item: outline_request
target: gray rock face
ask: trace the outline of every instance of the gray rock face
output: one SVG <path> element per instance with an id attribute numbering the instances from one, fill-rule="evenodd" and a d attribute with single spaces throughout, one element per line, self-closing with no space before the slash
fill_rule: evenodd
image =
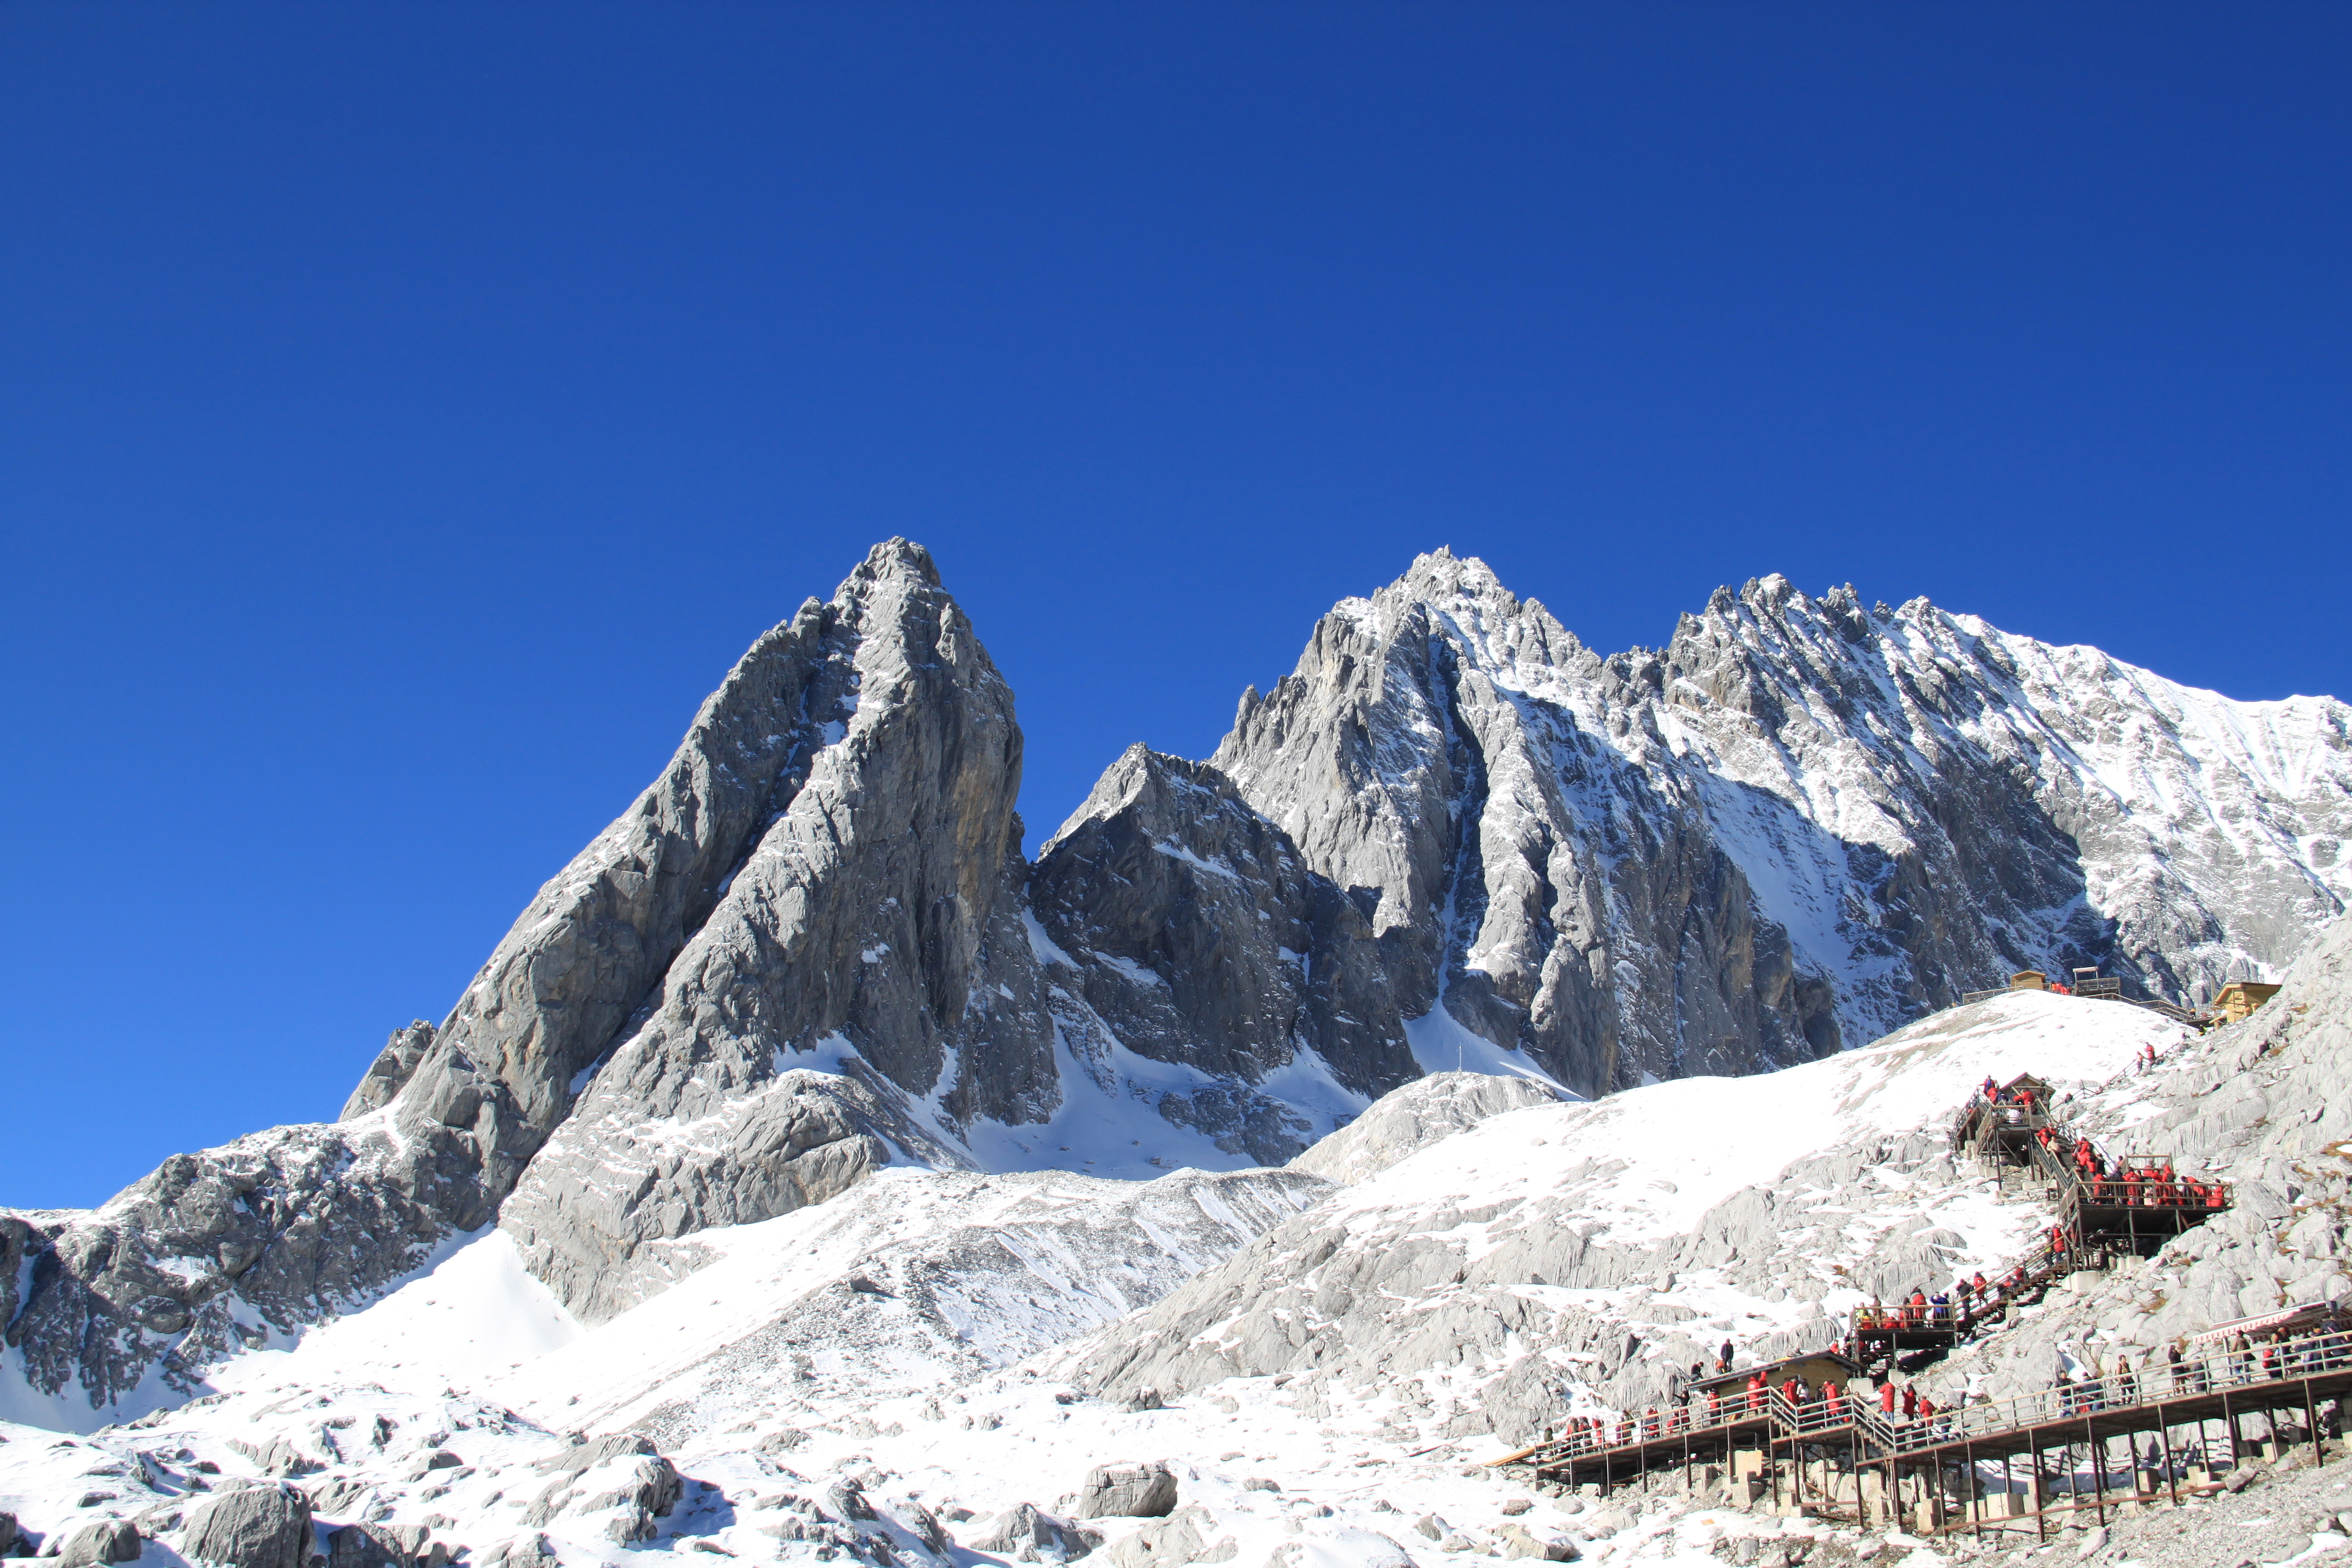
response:
<path id="1" fill-rule="evenodd" d="M 1310 872 L 1286 835 L 1248 806 L 1215 769 L 1134 747 L 1122 756 L 1041 854 L 1031 885 L 1036 917 L 1061 948 L 1078 958 L 1077 989 L 1090 1012 L 1129 1049 L 1157 1060 L 1194 1066 L 1233 1086 L 1182 1104 L 1161 1103 L 1163 1116 L 1220 1134 L 1225 1147 L 1277 1164 L 1321 1131 L 1280 1103 L 1249 1092 L 1263 1077 L 1311 1048 L 1346 1087 L 1370 1097 L 1417 1076 L 1370 924 L 1334 884 Z"/>
<path id="2" fill-rule="evenodd" d="M 98 1212 L 0 1216 L 9 1287 L 26 1277 L 31 1286 L 6 1327 L 7 1342 L 21 1349 L 26 1380 L 46 1394 L 78 1384 L 95 1411 L 129 1394 L 158 1362 L 166 1385 L 192 1393 L 203 1368 L 264 1338 L 239 1310 L 287 1331 L 372 1299 L 387 1283 L 415 1266 L 447 1231 L 449 1211 L 478 1205 L 478 1170 L 462 1139 L 445 1129 L 400 1142 L 380 1127 L 300 1126 L 271 1130 L 199 1154 L 175 1155 Z"/>
<path id="3" fill-rule="evenodd" d="M 180 1555 L 195 1562 L 227 1564 L 234 1568 L 305 1568 L 311 1550 L 310 1510 L 308 1499 L 293 1486 L 279 1485 L 248 1488 L 218 1496 L 194 1513 L 180 1542 Z"/>
<path id="4" fill-rule="evenodd" d="M 384 1047 L 348 1099 L 340 1120 L 352 1121 L 381 1108 L 391 1101 L 409 1081 L 433 1044 L 436 1030 L 429 1022 L 420 1019 L 392 1034 Z"/>
<path id="5" fill-rule="evenodd" d="M 58 1568 L 93 1568 L 98 1565 L 136 1562 L 143 1551 L 143 1543 L 135 1526 L 130 1521 L 102 1520 L 82 1526 L 66 1538 L 58 1555 Z"/>
<path id="6" fill-rule="evenodd" d="M 575 1310 L 593 1320 L 630 1303 L 628 1263 L 647 1243 L 708 1226 L 759 1221 L 833 1195 L 888 1160 L 892 1143 L 928 1163 L 965 1163 L 899 1108 L 942 1087 L 953 1058 L 960 1103 L 1001 1121 L 1054 1097 L 1048 1033 L 992 1028 L 987 1051 L 961 1050 L 965 1016 L 1016 848 L 1021 744 L 1009 690 L 924 558 L 905 545 L 897 558 L 871 560 L 845 586 L 827 629 L 832 659 L 815 683 L 829 737 L 793 774 L 800 785 L 769 817 L 703 925 L 684 944 L 501 1215 L 532 1267 Z M 793 1073 L 793 1060 L 851 1046 L 871 1069 L 853 1092 L 835 1096 L 832 1079 Z M 684 1148 L 670 1131 L 690 1124 L 698 1131 Z"/>
<path id="7" fill-rule="evenodd" d="M 1278 1163 L 1420 1072 L 1411 1041 L 1460 1025 L 1584 1095 L 1670 1077 L 1783 1067 L 1880 1034 L 2013 968 L 2092 962 L 2177 997 L 2251 964 L 2282 963 L 2352 889 L 2352 715 L 2326 699 L 2232 705 L 2076 648 L 2052 648 L 1926 605 L 1864 610 L 1846 589 L 1811 600 L 1777 577 L 1721 592 L 1662 649 L 1600 658 L 1477 563 L 1441 553 L 1320 621 L 1295 674 L 1244 702 L 1210 763 L 1128 752 L 1030 867 L 1019 854 L 1020 738 L 1011 693 L 920 547 L 895 540 L 753 646 L 702 707 L 662 776 L 534 898 L 443 1020 L 394 1033 L 333 1125 L 284 1128 L 171 1161 L 99 1212 L 0 1215 L 0 1321 L 39 1394 L 79 1389 L 97 1418 L 142 1385 L 191 1394 L 218 1361 L 373 1299 L 452 1233 L 499 1221 L 571 1309 L 594 1321 L 692 1270 L 692 1233 L 826 1202 L 894 1161 L 948 1168 L 1054 1157 L 1062 1143 L 1015 1130 L 1155 1111 L 1182 1152 Z M 1421 1133 L 1400 1125 L 1327 1153 L 1365 1170 Z"/>
<path id="8" fill-rule="evenodd" d="M 2083 648 L 2052 648 L 1919 602 L 1865 612 L 1847 589 L 1811 600 L 1777 576 L 1719 593 L 1660 650 L 1597 657 L 1536 604 L 1513 597 L 1481 563 L 1438 553 L 1369 600 L 1346 601 L 1318 625 L 1297 671 L 1264 698 L 1250 691 L 1213 763 L 1244 799 L 1288 835 L 1306 862 L 1367 908 L 1392 991 L 1409 1019 L 1436 1005 L 1497 1045 L 1525 1048 L 1558 1079 L 1589 1095 L 1662 1078 L 1784 1066 L 1874 1037 L 2017 968 L 2095 963 L 2178 1001 L 2247 963 L 2284 963 L 2352 889 L 2336 845 L 2352 820 L 2352 715 L 2329 699 L 2248 706 L 2187 690 Z"/>
<path id="9" fill-rule="evenodd" d="M 447 1235 L 488 1223 L 592 1078 L 616 1080 L 512 1215 L 536 1266 L 593 1317 L 606 1303 L 585 1282 L 607 1266 L 620 1277 L 646 1237 L 776 1213 L 838 1192 L 898 1149 L 950 1165 L 960 1157 L 902 1116 L 906 1090 L 929 1091 L 950 1053 L 961 1065 L 948 1101 L 961 1116 L 1032 1120 L 1055 1101 L 1050 1029 L 1018 904 L 1018 737 L 1007 692 L 919 546 L 879 545 L 829 605 L 814 601 L 757 642 L 703 707 L 663 776 L 533 900 L 440 1026 L 400 1030 L 369 1069 L 337 1125 L 283 1128 L 171 1162 L 98 1212 L 0 1215 L 0 1305 L 29 1383 L 45 1394 L 78 1385 L 94 1413 L 112 1408 L 160 1362 L 166 1387 L 193 1394 L 205 1369 L 270 1328 L 288 1332 L 372 1299 Z M 609 1107 L 639 1093 L 644 1121 L 726 1102 L 736 1120 L 727 1154 L 708 1168 L 659 1161 L 632 1193 L 579 1179 L 580 1163 L 614 1153 Z M 865 1080 L 788 1076 L 786 1058 L 837 1030 L 855 1031 L 874 1068 Z M 977 967 L 1016 1003 L 967 1021 L 965 1002 Z"/>
<path id="10" fill-rule="evenodd" d="M 1082 1519 L 1113 1516 L 1160 1518 L 1174 1512 L 1180 1492 L 1176 1477 L 1165 1465 L 1155 1462 L 1098 1466 L 1089 1471 L 1081 1486 L 1076 1513 Z"/>

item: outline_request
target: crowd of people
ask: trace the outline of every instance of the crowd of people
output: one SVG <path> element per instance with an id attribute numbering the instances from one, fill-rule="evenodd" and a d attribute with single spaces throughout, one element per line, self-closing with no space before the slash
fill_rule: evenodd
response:
<path id="1" fill-rule="evenodd" d="M 1560 1438 L 1572 1454 L 1668 1439 L 1762 1415 L 1777 1395 L 1801 1432 L 1845 1426 L 1854 1411 L 1873 1412 L 1878 1424 L 1896 1432 L 1913 1431 L 1931 1441 L 1951 1435 L 1954 1414 L 1991 1402 L 1979 1373 L 1938 1399 L 1916 1380 L 1881 1379 L 1861 1389 L 1825 1377 L 1817 1385 L 1784 1363 L 1777 1385 L 1770 1368 L 1752 1368 L 1745 1379 L 1705 1378 L 1705 1366 L 1694 1363 L 1687 1378 L 1672 1376 L 1667 1404 L 1613 1417 L 1587 1416 L 1571 1419 Z M 2133 1353 L 2126 1346 L 2104 1362 L 2095 1346 L 2067 1347 L 2050 1384 L 2044 1408 L 2016 1411 L 2017 1422 L 2078 1415 L 2161 1399 L 2192 1396 L 2220 1388 L 2315 1374 L 2352 1365 L 2352 1324 L 2333 1318 L 2295 1332 L 2241 1333 L 2201 1350 L 2185 1340 Z M 1716 1366 L 1727 1371 L 1733 1347 L 1727 1342 Z"/>
<path id="2" fill-rule="evenodd" d="M 1890 1427 L 1944 1431 L 1953 1411 L 1985 1402 L 1979 1375 L 1941 1405 L 1919 1384 L 1889 1376 L 1860 1390 L 1826 1377 L 1816 1387 L 1787 1363 L 1777 1386 L 1769 1368 L 1752 1369 L 1744 1380 L 1733 1372 L 1734 1345 L 1727 1340 L 1715 1360 L 1711 1378 L 1703 1362 L 1670 1375 L 1665 1404 L 1610 1417 L 1592 1415 L 1572 1418 L 1563 1437 L 1571 1453 L 1666 1439 L 1761 1415 L 1777 1401 L 1801 1431 L 1843 1426 L 1874 1404 L 1874 1419 Z M 2210 1388 L 2218 1379 L 2237 1383 L 2352 1364 L 2352 1336 L 2333 1321 L 2321 1338 L 2257 1343 L 2240 1333 L 2221 1357 L 2188 1354 L 2185 1342 L 2134 1357 L 2118 1352 L 2110 1366 L 2088 1352 L 2063 1359 L 2051 1388 L 2055 1414 L 2066 1415 Z M 2052 1121 L 2039 1092 L 2028 1082 L 2004 1091 L 1989 1075 L 1956 1130 L 1956 1138 L 1968 1134 L 1979 1115 L 1990 1111 L 2014 1131 L 2031 1130 L 2047 1169 L 2072 1172 L 2090 1203 L 2103 1206 L 2227 1207 L 2225 1188 L 2177 1173 L 2168 1159 L 2121 1163 Z M 1867 1364 L 1876 1360 L 1870 1340 L 1906 1331 L 1943 1330 L 1962 1337 L 2080 1261 L 2072 1255 L 2080 1243 L 2063 1225 L 2053 1225 L 2043 1251 L 1994 1279 L 1977 1269 L 1932 1296 L 1922 1287 L 1892 1305 L 1874 1300 L 1853 1313 L 1853 1339 L 1832 1345 L 1831 1353 Z M 2156 1064 L 2152 1047 L 2141 1060 L 2144 1069 Z"/>
<path id="3" fill-rule="evenodd" d="M 2220 1209 L 2227 1206 L 2226 1191 L 2221 1184 L 2179 1175 L 2168 1160 L 2133 1162 L 2113 1160 L 2088 1139 L 2077 1137 L 2053 1122 L 2034 1127 L 2032 1136 L 2052 1166 L 2067 1169 L 2082 1183 L 2091 1202 L 2105 1206 L 2157 1206 Z M 2005 1117 L 2011 1126 L 2022 1128 L 2048 1111 L 2036 1091 L 2025 1084 L 2005 1091 L 1989 1076 L 1962 1115 L 1964 1128 L 1984 1109 Z M 2155 1058 L 2151 1047 L 2142 1063 L 2152 1067 Z"/>

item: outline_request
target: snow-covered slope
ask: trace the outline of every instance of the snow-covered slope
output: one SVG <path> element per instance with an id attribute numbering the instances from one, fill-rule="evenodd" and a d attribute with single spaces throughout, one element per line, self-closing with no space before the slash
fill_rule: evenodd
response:
<path id="1" fill-rule="evenodd" d="M 1404 1088 L 1291 1172 L 1175 1173 L 1149 1183 L 889 1168 L 820 1206 L 672 1242 L 708 1254 L 684 1282 L 593 1328 L 569 1319 L 498 1231 L 470 1242 L 380 1305 L 224 1370 L 226 1393 L 82 1441 L 0 1426 L 0 1505 L 53 1541 L 108 1518 L 143 1519 L 160 1562 L 212 1491 L 276 1474 L 314 1499 L 323 1531 L 364 1528 L 404 1563 L 442 1549 L 504 1568 L 616 1565 L 651 1549 L 935 1568 L 1095 1552 L 1114 1568 L 1232 1562 L 1358 1568 L 1432 1568 L 1450 1552 L 1531 1550 L 1569 1539 L 1593 1563 L 1705 1562 L 1722 1539 L 1823 1529 L 1685 1504 L 1651 1510 L 1529 1493 L 1465 1464 L 1566 1415 L 1654 1402 L 1667 1373 L 1729 1338 L 1743 1358 L 1823 1342 L 1853 1302 L 2014 1256 L 2048 1216 L 1948 1159 L 1948 1121 L 1980 1079 L 2032 1071 L 2056 1084 L 2060 1110 L 2109 1140 L 2211 1161 L 2241 1183 L 2242 1210 L 2178 1241 L 2147 1275 L 2053 1299 L 1986 1347 L 1995 1380 L 2021 1377 L 2084 1327 L 2172 1333 L 2180 1312 L 2231 1312 L 2254 1291 L 2352 1289 L 2342 1274 L 2345 1019 L 2352 1016 L 2352 932 L 2333 932 L 2256 1023 L 2196 1041 L 2147 1011 L 2029 993 L 1936 1015 L 1871 1047 L 1762 1078 L 1686 1079 L 1570 1104 L 1529 1083 L 1440 1078 Z M 1072 1518 L 1088 1469 L 1115 1461 L 1166 1462 L 1185 1508 L 1175 1521 Z M 2158 1072 L 2132 1070 L 2147 1044 L 2165 1054 Z"/>
<path id="2" fill-rule="evenodd" d="M 1334 1194 L 1101 1339 L 1076 1365 L 1083 1383 L 1115 1398 L 1142 1385 L 1192 1391 L 1232 1379 L 1286 1375 L 1307 1405 L 1378 1414 L 1383 1436 L 1408 1445 L 1494 1430 L 1519 1436 L 1571 1410 L 1654 1404 L 1669 1377 L 1728 1340 L 1767 1354 L 1828 1344 L 1854 1304 L 2021 1255 L 2050 1217 L 2037 1204 L 2003 1201 L 1987 1177 L 1953 1167 L 1944 1130 L 1979 1081 L 2032 1071 L 2078 1099 L 2126 1071 L 2146 1045 L 2171 1050 L 2182 1031 L 2137 1007 L 2021 993 L 1936 1016 L 1865 1049 L 1756 1079 L 1685 1079 L 1583 1104 L 1540 1105 L 1498 1114 Z"/>
<path id="3" fill-rule="evenodd" d="M 2017 966 L 2092 962 L 2176 996 L 2243 966 L 2280 963 L 2342 903 L 2352 786 L 2345 708 L 2324 698 L 2249 705 L 2187 690 L 2083 648 L 2052 648 L 1925 604 L 1865 611 L 1844 589 L 1811 601 L 1775 577 L 1719 594 L 1662 649 L 1600 658 L 1477 563 L 1439 553 L 1319 622 L 1297 672 L 1263 699 L 1251 692 L 1210 763 L 1129 750 L 1029 865 L 1015 814 L 1023 744 L 1009 688 L 920 546 L 894 539 L 755 643 L 701 707 L 664 773 L 534 899 L 441 1021 L 397 1030 L 332 1126 L 287 1127 L 172 1161 L 97 1212 L 0 1215 L 1 1401 L 86 1426 L 218 1387 L 216 1370 L 374 1300 L 492 1222 L 566 1316 L 588 1326 L 625 1314 L 721 1255 L 694 1240 L 827 1203 L 886 1170 L 1076 1171 L 1108 1178 L 1284 1163 L 1423 1072 L 1469 1067 L 1596 1097 L 1653 1081 L 1763 1071 L 1878 1036 Z"/>

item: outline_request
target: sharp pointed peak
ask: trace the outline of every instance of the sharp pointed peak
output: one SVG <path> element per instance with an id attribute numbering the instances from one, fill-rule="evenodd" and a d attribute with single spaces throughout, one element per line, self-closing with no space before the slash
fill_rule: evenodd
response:
<path id="1" fill-rule="evenodd" d="M 923 545 L 898 535 L 874 545 L 842 586 L 844 595 L 859 587 L 897 580 L 912 580 L 926 587 L 940 587 L 940 577 L 932 556 Z"/>
<path id="2" fill-rule="evenodd" d="M 1381 592 L 1423 600 L 1465 597 L 1485 599 L 1499 597 L 1516 600 L 1494 571 L 1484 560 L 1474 555 L 1456 555 L 1448 545 L 1440 545 L 1435 551 L 1418 554 L 1405 572 Z"/>

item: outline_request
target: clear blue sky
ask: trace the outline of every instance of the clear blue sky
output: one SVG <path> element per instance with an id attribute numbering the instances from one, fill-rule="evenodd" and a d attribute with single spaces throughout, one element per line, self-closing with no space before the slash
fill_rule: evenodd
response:
<path id="1" fill-rule="evenodd" d="M 927 542 L 1020 696 L 1033 845 L 1129 741 L 1204 755 L 1244 686 L 1286 671 L 1318 613 L 1442 542 L 1480 555 L 1601 649 L 1658 641 L 1717 584 L 1774 571 L 1896 602 L 1916 595 L 2246 698 L 2350 689 L 2345 634 L 2352 7 L 1989 5 L 0 5 L 0 516 L 5 526 L 5 856 L 0 1203 L 91 1204 L 177 1150 L 333 1111 L 391 1026 L 444 1012 L 526 899 L 654 774 L 705 693 L 749 641 L 893 532 Z"/>

